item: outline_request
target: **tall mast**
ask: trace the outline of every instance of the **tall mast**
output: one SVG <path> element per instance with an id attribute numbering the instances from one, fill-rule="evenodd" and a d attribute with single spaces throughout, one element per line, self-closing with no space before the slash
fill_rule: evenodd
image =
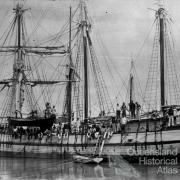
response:
<path id="1" fill-rule="evenodd" d="M 24 97 L 23 81 L 24 71 L 24 63 L 22 55 L 21 38 L 22 21 L 23 15 L 24 10 L 20 4 L 18 3 L 15 9 L 14 9 L 16 14 L 17 30 L 17 56 L 15 56 L 15 58 L 13 68 L 13 78 L 15 82 L 14 81 L 13 87 L 14 85 L 15 101 L 15 105 L 14 110 L 12 109 L 11 112 L 14 113 L 13 110 L 17 111 L 21 113 L 22 105 L 24 100 L 23 96 Z M 12 98 L 14 98 L 13 96 Z"/>
<path id="2" fill-rule="evenodd" d="M 83 40 L 84 52 L 84 115 L 85 121 L 88 117 L 88 70 L 87 55 L 87 40 L 86 36 L 83 36 Z"/>
<path id="3" fill-rule="evenodd" d="M 9 79 L 5 79 L 0 81 L 0 84 L 3 84 L 9 87 L 10 86 L 11 87 L 11 91 L 10 98 L 8 102 L 6 113 L 8 113 L 7 115 L 11 117 L 15 116 L 17 117 L 21 117 L 22 107 L 23 107 L 25 90 L 27 91 L 26 86 L 30 86 L 33 87 L 37 85 L 46 85 L 57 84 L 61 82 L 68 82 L 66 81 L 58 81 L 35 79 L 31 80 L 31 78 L 26 77 L 25 72 L 25 55 L 28 54 L 44 55 L 59 54 L 65 54 L 69 52 L 65 47 L 64 45 L 58 46 L 27 46 L 27 44 L 25 44 L 24 19 L 23 15 L 26 10 L 29 10 L 23 8 L 23 4 L 19 3 L 18 2 L 16 6 L 13 10 L 15 14 L 15 18 L 13 19 L 13 23 L 10 30 L 8 33 L 9 35 L 11 30 L 13 34 L 15 29 L 15 34 L 16 36 L 14 45 L 7 46 L 3 44 L 4 45 L 0 47 L 0 52 L 3 53 L 10 52 L 14 53 L 13 72 L 13 77 Z M 34 103 L 36 104 L 31 96 L 28 97 L 31 98 L 26 100 L 33 102 L 33 103 L 29 103 L 31 104 L 30 110 L 37 109 L 37 105 L 32 104 Z M 71 43 L 69 48 L 70 50 L 71 48 Z M 26 68 L 27 71 L 30 70 Z M 68 67 L 72 67 L 71 65 Z M 71 83 L 69 80 L 67 81 Z M 70 36 L 71 38 L 71 33 Z"/>
<path id="4" fill-rule="evenodd" d="M 133 90 L 134 86 L 133 88 L 134 84 L 134 78 L 132 73 L 133 65 L 133 61 L 131 61 L 131 66 L 130 79 L 130 103 L 133 99 Z"/>
<path id="5" fill-rule="evenodd" d="M 21 21 L 22 15 L 21 8 L 18 3 L 17 7 L 16 16 L 17 16 L 18 30 L 18 53 L 21 47 Z"/>
<path id="6" fill-rule="evenodd" d="M 69 49 L 68 47 L 69 51 L 68 49 L 69 53 L 69 71 L 68 78 L 67 93 L 67 98 L 66 96 L 67 104 L 67 115 L 69 123 L 71 123 L 71 113 L 72 115 L 71 108 L 72 92 L 72 77 L 73 73 L 72 64 L 73 66 L 72 61 L 71 46 L 71 32 L 72 28 L 71 30 L 72 16 L 71 8 L 70 6 L 70 10 L 69 25 Z"/>
<path id="7" fill-rule="evenodd" d="M 84 117 L 86 123 L 88 116 L 88 108 L 89 110 L 88 105 L 88 64 L 87 60 L 88 62 L 87 51 L 87 32 L 86 34 L 87 28 L 87 17 L 85 4 L 83 0 L 80 1 L 81 5 L 81 18 L 82 16 L 81 23 L 83 34 L 83 50 L 84 54 L 83 52 L 84 60 L 83 58 L 84 68 Z"/>
<path id="8" fill-rule="evenodd" d="M 159 19 L 160 35 L 160 87 L 161 91 L 160 89 L 161 95 L 160 95 L 161 97 L 161 107 L 165 105 L 165 75 L 164 68 L 165 70 L 164 63 L 164 10 L 163 8 L 159 8 L 158 13 Z"/>
<path id="9" fill-rule="evenodd" d="M 130 103 L 133 99 L 133 76 L 134 75 L 130 74 Z"/>

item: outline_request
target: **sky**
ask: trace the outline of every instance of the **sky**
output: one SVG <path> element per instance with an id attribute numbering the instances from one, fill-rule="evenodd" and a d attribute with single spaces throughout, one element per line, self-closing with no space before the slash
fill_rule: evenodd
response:
<path id="1" fill-rule="evenodd" d="M 94 20 L 94 30 L 100 32 L 104 43 L 109 52 L 112 61 L 116 66 L 123 79 L 127 82 L 131 59 L 133 58 L 136 68 L 138 74 L 138 78 L 144 91 L 148 74 L 148 69 L 150 62 L 150 57 L 152 50 L 154 33 L 154 29 L 152 29 L 152 25 L 155 19 L 155 14 L 154 10 L 158 10 L 158 6 L 155 0 L 105 0 L 107 1 L 99 0 L 94 0 L 88 3 L 91 10 L 92 16 Z M 171 24 L 172 28 L 172 33 L 174 38 L 175 50 L 175 59 L 177 72 L 179 68 L 180 46 L 180 22 L 180 12 L 179 14 L 180 1 L 176 0 L 164 0 L 164 6 L 167 10 L 169 16 L 172 20 Z M 180 76 L 178 72 L 178 79 Z"/>
<path id="2" fill-rule="evenodd" d="M 157 0 L 86 0 L 88 7 L 88 13 L 92 20 L 92 35 L 102 69 L 105 71 L 104 75 L 109 89 L 111 98 L 115 99 L 120 89 L 124 86 L 123 83 L 128 81 L 130 65 L 131 60 L 134 60 L 139 79 L 143 90 L 145 87 L 150 59 L 150 55 L 152 48 L 153 31 L 150 32 L 155 16 L 155 12 L 151 9 L 158 10 Z M 33 39 L 35 43 L 38 38 L 45 38 L 59 31 L 68 16 L 68 9 L 71 4 L 73 8 L 78 1 L 79 0 L 26 0 L 25 3 L 26 7 L 30 9 L 31 13 L 27 13 L 27 18 L 32 19 L 34 18 L 34 24 L 38 24 L 38 31 L 39 35 Z M 164 5 L 172 19 L 172 27 L 175 40 L 176 59 L 175 60 L 177 64 L 177 69 L 179 66 L 180 48 L 180 15 L 179 11 L 180 7 L 180 0 L 164 0 Z M 0 32 L 3 32 L 4 27 L 9 23 L 4 21 L 5 18 L 10 18 L 12 9 L 17 0 L 0 0 Z M 115 87 L 110 84 L 111 80 L 110 76 L 107 72 L 106 62 L 104 60 L 104 56 L 110 57 L 109 63 L 113 63 L 110 65 L 115 81 L 114 83 Z M 103 43 L 105 48 L 99 48 L 99 43 Z M 33 32 L 33 28 L 28 31 Z M 44 20 L 40 20 L 42 16 Z"/>

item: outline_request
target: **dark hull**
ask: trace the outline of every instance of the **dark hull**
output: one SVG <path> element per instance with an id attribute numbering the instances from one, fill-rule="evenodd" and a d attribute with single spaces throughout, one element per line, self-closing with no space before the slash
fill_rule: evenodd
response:
<path id="1" fill-rule="evenodd" d="M 51 153 L 41 153 L 25 152 L 12 152 L 4 151 L 0 151 L 0 157 L 16 158 L 32 158 L 47 159 L 64 159 L 64 158 L 68 159 L 72 159 L 72 155 L 67 153 L 68 152 L 60 153 L 55 153 L 57 152 Z"/>
<path id="2" fill-rule="evenodd" d="M 53 124 L 54 123 L 56 118 L 55 115 L 51 115 L 51 116 L 47 118 L 43 117 L 38 117 L 22 118 L 16 118 L 12 117 L 8 118 L 9 125 L 12 126 L 22 126 L 35 127 L 39 127 L 43 130 L 45 130 L 51 128 Z"/>

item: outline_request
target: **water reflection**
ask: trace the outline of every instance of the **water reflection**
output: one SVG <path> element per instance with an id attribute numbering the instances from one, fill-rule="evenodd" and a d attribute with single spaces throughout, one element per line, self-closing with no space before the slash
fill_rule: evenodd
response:
<path id="1" fill-rule="evenodd" d="M 52 180 L 50 179 L 64 180 L 69 179 L 67 180 L 80 179 L 105 179 L 132 180 L 136 180 L 156 179 L 160 180 L 160 179 L 164 180 L 173 179 L 179 179 L 179 173 L 173 176 L 167 175 L 157 175 L 156 170 L 157 172 L 157 167 L 151 167 L 135 165 L 131 165 L 120 157 L 109 157 L 109 162 L 99 165 L 89 165 L 74 163 L 70 160 L 61 160 L 55 159 L 57 160 L 45 159 L 34 159 L 26 158 L 28 159 L 6 158 L 1 157 L 0 162 L 0 179 L 8 179 L 6 180 L 13 179 L 47 179 Z M 180 173 L 180 169 L 179 170 Z"/>

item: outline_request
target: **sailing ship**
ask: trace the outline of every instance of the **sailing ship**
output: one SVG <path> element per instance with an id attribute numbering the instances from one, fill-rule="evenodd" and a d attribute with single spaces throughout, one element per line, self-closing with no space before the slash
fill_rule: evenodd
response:
<path id="1" fill-rule="evenodd" d="M 143 101 L 147 103 L 147 111 L 139 116 L 135 116 L 135 107 L 132 112 L 130 106 L 130 116 L 126 117 L 127 121 L 123 126 L 120 133 L 116 132 L 111 138 L 106 139 L 105 143 L 101 145 L 102 154 L 120 155 L 132 162 L 138 162 L 142 160 L 142 158 L 169 158 L 178 161 L 180 148 L 179 139 L 179 135 L 180 128 L 178 120 L 179 120 L 179 85 L 177 77 L 175 65 L 173 61 L 173 51 L 171 46 L 172 44 L 168 30 L 169 21 L 167 12 L 161 4 L 159 8 L 156 12 L 155 24 L 156 24 L 155 34 L 152 55 L 145 95 Z M 135 99 L 133 89 L 134 91 L 134 77 L 131 72 L 129 83 L 130 81 L 129 101 L 131 105 Z M 79 149 L 82 153 L 91 153 L 95 148 L 90 149 L 91 145 L 89 147 L 83 151 Z M 160 91 L 157 91 L 159 87 Z M 132 62 L 132 67 L 134 66 Z"/>
<path id="2" fill-rule="evenodd" d="M 0 47 L 0 52 L 5 54 L 12 53 L 14 54 L 13 69 L 13 75 L 8 79 L 2 79 L 0 82 L 1 85 L 3 85 L 1 91 L 8 88 L 8 93 L 6 97 L 4 109 L 2 111 L 2 115 L 6 120 L 10 126 L 27 126 L 38 127 L 44 130 L 51 127 L 55 121 L 55 114 L 48 114 L 44 115 L 38 106 L 32 88 L 38 85 L 49 85 L 58 83 L 61 81 L 55 81 L 41 80 L 40 78 L 36 79 L 32 77 L 31 70 L 31 65 L 27 66 L 27 54 L 36 54 L 63 53 L 63 51 L 57 52 L 52 50 L 63 47 L 52 47 L 48 50 L 49 47 L 38 47 L 28 46 L 27 40 L 25 36 L 25 24 L 23 15 L 27 9 L 23 9 L 22 4 L 18 3 L 16 7 L 13 9 L 15 13 L 15 17 L 13 18 L 10 30 L 7 35 L 3 42 L 3 46 Z M 17 37 L 13 43 L 14 45 L 6 46 L 9 37 L 16 32 Z M 23 110 L 26 108 L 28 112 L 24 118 Z"/>
<path id="3" fill-rule="evenodd" d="M 24 7 L 23 3 L 18 3 L 13 10 L 15 14 L 9 30 L 5 32 L 5 37 L 1 47 L 0 51 L 4 56 L 13 54 L 13 63 L 11 63 L 13 73 L 12 77 L 0 80 L 2 94 L 6 90 L 8 90 L 3 102 L 4 106 L 1 113 L 1 138 L 0 142 L 1 146 L 1 155 L 14 153 L 23 156 L 41 155 L 60 156 L 66 152 L 69 152 L 69 143 L 75 140 L 75 134 L 68 133 L 66 138 L 64 132 L 59 133 L 59 136 L 52 137 L 51 131 L 53 124 L 61 121 L 64 126 L 63 131 L 68 129 L 69 132 L 73 118 L 80 119 L 83 125 L 82 132 L 85 132 L 89 121 L 90 110 L 89 106 L 90 102 L 89 95 L 90 94 L 88 84 L 91 80 L 88 74 L 90 67 L 94 74 L 95 86 L 97 90 L 98 102 L 100 106 L 101 114 L 105 115 L 112 109 L 113 109 L 97 58 L 94 50 L 89 32 L 91 28 L 90 21 L 87 15 L 87 9 L 84 1 L 80 0 L 78 6 L 73 13 L 71 9 L 67 25 L 50 39 L 59 42 L 59 38 L 63 36 L 60 33 L 68 34 L 64 44 L 60 42 L 60 45 L 39 45 L 33 46 L 27 35 L 27 29 L 25 21 L 25 13 L 29 10 Z M 49 80 L 46 74 L 50 74 L 49 69 L 45 72 L 45 70 L 42 66 L 42 60 L 38 61 L 43 57 L 47 55 L 49 59 L 55 56 L 56 60 L 64 56 L 67 63 L 61 67 L 64 67 L 65 80 L 57 79 L 60 75 L 61 70 L 58 69 L 61 64 L 57 62 L 57 75 L 53 74 Z M 65 84 L 65 92 L 64 103 L 62 99 L 59 100 L 63 106 L 63 112 L 61 117 L 57 117 L 50 107 L 50 103 L 53 93 L 57 96 L 58 94 L 50 90 L 55 84 L 56 88 L 62 83 Z M 34 54 L 41 57 L 34 62 L 29 58 Z M 45 111 L 40 105 L 44 99 Z M 103 159 L 99 157 L 92 158 L 99 161 Z M 91 60 L 91 64 L 88 63 L 88 56 Z M 34 89 L 39 85 L 41 89 Z M 74 151 L 74 146 L 70 148 Z M 13 43 L 8 46 L 7 43 Z M 83 138 L 85 133 L 81 134 Z M 75 49 L 75 53 L 71 50 Z M 7 71 L 11 70 L 8 67 Z"/>
<path id="4" fill-rule="evenodd" d="M 123 129 L 113 132 L 111 130 L 111 126 L 118 124 L 116 120 L 121 121 L 111 113 L 115 111 L 114 110 L 97 57 L 90 34 L 91 30 L 91 21 L 88 15 L 86 3 L 81 0 L 74 12 L 70 6 L 68 22 L 65 27 L 67 31 L 60 31 L 68 36 L 68 40 L 63 44 L 56 46 L 28 46 L 26 43 L 23 22 L 23 15 L 26 10 L 19 3 L 15 9 L 15 18 L 11 30 L 16 30 L 16 46 L 0 46 L 1 53 L 11 52 L 15 55 L 13 65 L 13 77 L 9 79 L 5 79 L 0 82 L 4 85 L 2 91 L 7 87 L 9 91 L 7 103 L 2 117 L 5 131 L 1 132 L 0 147 L 0 151 L 1 155 L 11 155 L 31 157 L 56 157 L 70 155 L 75 155 L 84 159 L 84 157 L 92 157 L 105 158 L 110 155 L 121 156 L 131 161 L 136 161 L 139 157 L 166 156 L 179 156 L 180 148 L 180 140 L 178 136 L 180 131 L 180 126 L 175 124 L 168 126 L 168 119 L 167 112 L 171 108 L 179 110 L 179 103 L 173 104 L 171 103 L 172 96 L 165 96 L 173 90 L 173 88 L 169 89 L 165 88 L 165 80 L 169 77 L 165 74 L 165 70 L 169 65 L 173 69 L 173 64 L 168 61 L 172 56 L 168 55 L 171 51 L 168 45 L 170 45 L 167 24 L 167 11 L 161 6 L 156 12 L 156 34 L 154 40 L 154 47 L 152 56 L 151 69 L 160 68 L 160 93 L 161 105 L 155 110 L 156 114 L 152 111 L 154 108 L 149 100 L 145 100 L 149 103 L 148 112 L 137 118 L 129 116 L 127 122 L 123 125 Z M 40 79 L 37 72 L 37 79 L 29 72 L 26 70 L 32 70 L 30 62 L 26 58 L 26 54 L 31 54 L 33 53 L 40 55 L 50 55 L 57 54 L 66 55 L 66 80 L 48 80 L 45 75 L 45 80 Z M 34 96 L 32 88 L 37 85 L 52 85 L 61 83 L 66 81 L 64 101 L 60 100 L 63 104 L 63 112 L 61 118 L 56 118 L 55 114 L 41 115 L 41 111 Z M 26 128 L 33 127 L 39 127 L 41 132 L 45 130 L 50 131 L 53 123 L 60 121 L 63 125 L 63 131 L 57 132 L 53 135 L 46 132 L 46 134 L 40 133 L 42 136 L 38 138 L 34 136 L 33 138 L 23 134 L 19 137 L 14 137 L 12 131 L 15 126 L 20 127 L 26 126 Z M 100 111 L 99 116 L 95 116 L 91 110 L 91 100 L 90 96 L 95 91 L 97 96 L 93 100 L 97 101 Z M 38 111 L 35 116 L 23 117 L 23 106 L 26 99 L 30 106 L 30 112 Z M 155 86 L 159 80 L 153 76 L 157 74 L 153 71 L 149 71 L 149 81 L 146 88 L 148 91 L 156 79 Z M 133 76 L 131 73 L 130 80 L 130 100 L 133 101 Z M 178 83 L 173 81 L 168 87 L 175 87 L 176 93 L 178 88 Z M 78 130 L 73 131 L 72 122 L 79 123 Z M 98 131 L 97 136 L 89 137 L 89 131 Z M 89 84 L 94 80 L 94 90 L 90 90 Z M 170 77 L 177 77 L 173 72 Z M 93 76 L 88 75 L 91 70 Z M 155 96 L 156 102 L 159 99 Z M 48 89 L 47 86 L 42 90 Z M 158 62 L 160 59 L 160 67 Z M 167 62 L 165 69 L 165 62 Z M 25 96 L 25 90 L 27 91 Z"/>
<path id="5" fill-rule="evenodd" d="M 178 114 L 179 110 L 179 85 L 176 73 L 175 63 L 173 62 L 174 58 L 172 48 L 172 44 L 168 27 L 169 22 L 168 15 L 164 7 L 160 5 L 158 10 L 156 10 L 155 23 L 156 27 L 153 48 L 149 73 L 145 94 L 142 101 L 146 102 L 146 112 L 135 117 L 135 112 L 131 112 L 129 116 L 126 116 L 127 122 L 125 123 L 120 122 L 121 128 L 120 132 L 115 130 L 113 135 L 95 139 L 88 139 L 86 134 L 76 135 L 75 146 L 77 153 L 85 155 L 99 154 L 104 157 L 108 155 L 122 156 L 132 162 L 138 162 L 144 158 L 169 158 L 176 161 L 179 160 L 180 145 L 179 142 L 179 135 L 180 127 L 178 122 L 179 116 Z M 135 99 L 134 90 L 134 76 L 132 72 L 135 65 L 132 63 L 130 78 L 129 102 L 130 104 L 135 100 L 139 101 L 139 99 Z M 104 116 L 92 118 L 96 123 L 103 122 L 104 126 L 108 127 L 114 122 L 114 118 L 118 121 L 118 117 L 108 117 L 110 118 Z M 177 122 L 173 122 L 175 118 Z M 117 122 L 113 124 L 117 125 Z"/>
<path id="6" fill-rule="evenodd" d="M 120 155 L 127 159 L 128 161 L 145 163 L 146 158 L 150 158 L 151 161 L 154 157 L 159 159 L 168 158 L 177 162 L 179 159 L 180 146 L 179 141 L 179 133 L 180 129 L 179 122 L 179 84 L 176 72 L 172 47 L 168 25 L 171 22 L 168 18 L 168 14 L 164 7 L 161 4 L 155 14 L 155 34 L 152 54 L 150 68 L 148 76 L 148 80 L 146 86 L 145 95 L 142 100 L 146 103 L 146 112 L 137 117 L 135 114 L 135 107 L 132 112 L 130 107 L 130 116 L 127 116 L 127 122 L 123 124 L 123 129 L 119 132 L 115 132 L 112 137 L 106 139 L 105 143 L 99 145 L 102 151 L 101 153 L 106 156 L 108 154 L 119 156 Z M 129 83 L 130 81 L 129 100 L 130 106 L 135 100 L 139 101 L 139 99 L 135 99 L 133 89 L 134 91 L 134 78 L 133 73 L 131 73 Z M 80 147 L 79 148 L 80 153 L 92 153 L 94 149 L 92 144 L 88 144 L 88 148 L 82 151 Z M 134 65 L 132 64 L 132 70 Z"/>

